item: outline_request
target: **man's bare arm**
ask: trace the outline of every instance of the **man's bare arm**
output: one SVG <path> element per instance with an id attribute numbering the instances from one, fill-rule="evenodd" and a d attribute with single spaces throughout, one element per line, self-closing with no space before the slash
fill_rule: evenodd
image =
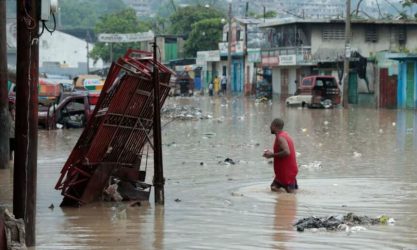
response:
<path id="1" fill-rule="evenodd" d="M 286 139 L 282 137 L 279 137 L 278 140 L 279 146 L 281 150 L 277 153 L 274 155 L 277 156 L 280 158 L 285 157 L 290 155 L 291 153 L 289 149 L 288 143 Z"/>

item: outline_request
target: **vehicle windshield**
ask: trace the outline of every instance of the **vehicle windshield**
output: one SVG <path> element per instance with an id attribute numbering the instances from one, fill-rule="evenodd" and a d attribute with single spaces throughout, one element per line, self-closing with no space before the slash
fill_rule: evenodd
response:
<path id="1" fill-rule="evenodd" d="M 317 78 L 316 81 L 316 86 L 319 87 L 332 88 L 337 87 L 337 84 L 334 78 Z"/>
<path id="2" fill-rule="evenodd" d="M 307 78 L 303 80 L 302 83 L 303 86 L 311 86 L 312 84 L 312 80 L 309 78 Z"/>

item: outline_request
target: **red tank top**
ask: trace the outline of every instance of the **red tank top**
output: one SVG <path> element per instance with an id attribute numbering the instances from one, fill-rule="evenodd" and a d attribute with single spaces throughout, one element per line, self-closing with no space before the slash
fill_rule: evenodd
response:
<path id="1" fill-rule="evenodd" d="M 279 182 L 280 184 L 284 185 L 288 185 L 295 184 L 298 171 L 298 168 L 296 160 L 296 153 L 293 141 L 286 131 L 280 131 L 276 136 L 274 147 L 274 153 L 278 153 L 281 150 L 279 144 L 279 137 L 283 138 L 287 141 L 290 151 L 290 155 L 285 157 L 279 158 L 278 156 L 274 157 L 274 164 L 275 180 Z"/>

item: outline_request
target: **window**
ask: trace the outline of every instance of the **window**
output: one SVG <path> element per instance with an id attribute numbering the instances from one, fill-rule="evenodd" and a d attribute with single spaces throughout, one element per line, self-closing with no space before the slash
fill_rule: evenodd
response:
<path id="1" fill-rule="evenodd" d="M 406 43 L 407 38 L 407 34 L 406 27 L 404 26 L 400 27 L 398 27 L 397 32 L 397 37 L 399 44 L 403 44 L 402 45 Z"/>
<path id="2" fill-rule="evenodd" d="M 308 79 L 304 79 L 302 82 L 302 85 L 305 86 L 311 86 L 312 84 L 312 82 L 310 78 L 306 78 Z"/>
<path id="3" fill-rule="evenodd" d="M 375 26 L 370 26 L 366 28 L 365 33 L 365 42 L 370 42 L 374 43 L 377 42 L 378 38 L 377 34 L 377 30 Z"/>
<path id="4" fill-rule="evenodd" d="M 322 40 L 344 40 L 345 38 L 345 32 L 343 27 L 339 27 L 335 26 L 333 27 L 324 27 L 322 30 Z"/>
<path id="5" fill-rule="evenodd" d="M 241 39 L 241 31 L 239 30 L 237 30 L 236 35 L 236 41 L 240 41 Z"/>
<path id="6" fill-rule="evenodd" d="M 330 78 L 317 78 L 316 81 L 316 86 L 321 87 L 329 88 L 330 87 L 337 87 L 337 84 L 334 79 Z"/>

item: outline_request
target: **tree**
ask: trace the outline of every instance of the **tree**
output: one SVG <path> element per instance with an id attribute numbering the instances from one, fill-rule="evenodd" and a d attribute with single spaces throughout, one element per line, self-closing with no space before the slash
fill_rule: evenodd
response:
<path id="1" fill-rule="evenodd" d="M 177 10 L 170 18 L 171 25 L 170 30 L 173 34 L 180 35 L 184 35 L 186 40 L 187 39 L 192 29 L 192 25 L 200 21 L 205 19 L 209 19 L 218 18 L 218 19 L 225 18 L 225 14 L 220 10 L 215 8 L 207 7 L 200 5 L 196 5 L 194 6 L 189 6 L 177 9 Z"/>
<path id="2" fill-rule="evenodd" d="M 264 13 L 260 13 L 258 14 L 254 12 L 250 12 L 249 15 L 251 17 L 258 19 L 266 18 L 266 19 L 278 17 L 277 12 L 273 11 L 266 11 L 264 15 Z"/>
<path id="3" fill-rule="evenodd" d="M 134 33 L 147 31 L 151 28 L 148 23 L 139 21 L 134 10 L 132 9 L 126 9 L 119 12 L 111 14 L 106 15 L 100 18 L 100 21 L 96 24 L 95 31 L 96 34 L 105 33 Z M 96 43 L 91 53 L 91 57 L 96 61 L 99 59 L 109 62 L 110 60 L 110 45 L 105 43 Z M 136 48 L 141 45 L 138 43 L 114 43 L 113 46 L 113 50 L 114 58 L 118 58 L 124 54 L 128 48 Z"/>
<path id="4" fill-rule="evenodd" d="M 207 50 L 213 50 L 218 49 L 218 43 L 221 39 L 222 36 L 223 26 L 221 18 L 213 18 L 211 19 L 205 19 L 197 22 L 192 25 L 192 30 L 189 35 L 189 37 L 186 41 L 185 46 L 185 52 L 187 56 L 196 56 L 196 51 Z"/>
<path id="5" fill-rule="evenodd" d="M 85 29 L 94 28 L 100 17 L 107 14 L 117 12 L 127 8 L 122 0 L 106 0 L 104 5 L 102 0 L 60 0 L 60 18 L 62 25 L 65 29 L 78 29 L 80 28 Z"/>

